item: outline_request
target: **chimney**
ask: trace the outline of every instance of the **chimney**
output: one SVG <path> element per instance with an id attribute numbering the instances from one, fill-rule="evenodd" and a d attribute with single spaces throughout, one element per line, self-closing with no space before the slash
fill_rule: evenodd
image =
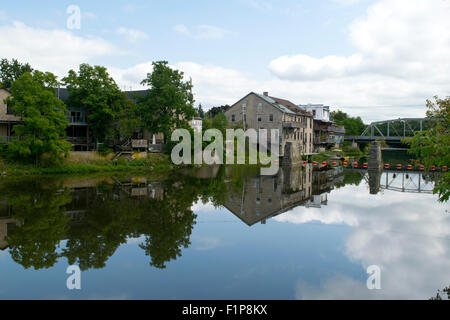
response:
<path id="1" fill-rule="evenodd" d="M 269 93 L 267 92 L 263 92 L 263 95 L 268 97 L 269 95 Z"/>

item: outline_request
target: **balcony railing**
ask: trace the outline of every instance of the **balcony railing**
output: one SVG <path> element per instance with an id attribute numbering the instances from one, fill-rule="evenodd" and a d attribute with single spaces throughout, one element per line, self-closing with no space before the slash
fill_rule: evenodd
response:
<path id="1" fill-rule="evenodd" d="M 85 117 L 69 116 L 67 118 L 70 124 L 73 125 L 87 125 L 87 122 Z"/>
<path id="2" fill-rule="evenodd" d="M 307 128 L 306 124 L 301 122 L 285 121 L 283 123 L 283 128 Z"/>
<path id="3" fill-rule="evenodd" d="M 345 128 L 333 126 L 330 126 L 328 129 L 329 132 L 339 133 L 341 134 L 345 134 Z"/>

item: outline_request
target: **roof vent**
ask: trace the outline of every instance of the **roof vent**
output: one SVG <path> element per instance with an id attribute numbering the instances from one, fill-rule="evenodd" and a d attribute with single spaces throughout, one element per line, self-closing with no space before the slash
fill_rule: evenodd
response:
<path id="1" fill-rule="evenodd" d="M 263 95 L 268 97 L 269 95 L 269 93 L 267 92 L 263 92 Z"/>

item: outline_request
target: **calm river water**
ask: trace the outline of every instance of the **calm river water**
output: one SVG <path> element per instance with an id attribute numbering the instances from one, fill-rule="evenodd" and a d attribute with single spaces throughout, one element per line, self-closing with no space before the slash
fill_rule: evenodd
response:
<path id="1" fill-rule="evenodd" d="M 276 176 L 264 176 L 235 167 L 216 167 L 180 173 L 163 179 L 135 176 L 82 177 L 23 179 L 3 178 L 0 182 L 0 299 L 420 299 L 428 299 L 450 284 L 450 218 L 449 205 L 440 203 L 430 191 L 434 187 L 429 177 L 415 172 L 392 172 L 370 175 L 365 171 L 339 168 L 315 172 L 312 167 L 284 169 Z M 81 290 L 67 290 L 66 281 L 69 276 L 66 272 L 69 265 L 77 265 L 81 270 Z M 368 277 L 367 268 L 374 265 L 381 269 L 381 290 L 369 290 L 366 284 Z"/>

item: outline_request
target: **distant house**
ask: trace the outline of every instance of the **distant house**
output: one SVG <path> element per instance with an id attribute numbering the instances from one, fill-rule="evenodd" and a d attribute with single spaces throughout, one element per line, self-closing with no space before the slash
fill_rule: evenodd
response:
<path id="1" fill-rule="evenodd" d="M 304 109 L 287 100 L 269 96 L 268 92 L 261 94 L 251 92 L 230 107 L 225 113 L 225 115 L 229 123 L 242 126 L 246 130 L 250 128 L 257 130 L 262 129 L 279 129 L 279 141 L 280 147 L 279 154 L 283 157 L 286 143 L 291 142 L 296 145 L 302 154 L 309 155 L 313 153 L 313 139 L 312 135 L 313 129 L 313 115 Z M 270 133 L 268 140 L 270 144 Z"/>
<path id="2" fill-rule="evenodd" d="M 8 107 L 4 100 L 8 98 L 10 94 L 9 90 L 5 88 L 0 88 L 0 143 L 6 143 L 10 141 L 12 134 L 13 126 L 21 122 L 19 117 L 14 116 L 14 113 L 12 109 Z"/>
<path id="3" fill-rule="evenodd" d="M 194 117 L 189 123 L 193 130 L 198 132 L 202 132 L 202 125 L 203 121 L 202 118 L 198 117 Z"/>
<path id="4" fill-rule="evenodd" d="M 313 124 L 314 132 L 314 137 L 313 141 L 314 145 L 314 152 L 321 152 L 325 150 L 329 147 L 333 145 L 338 145 L 342 143 L 344 139 L 345 134 L 345 130 L 343 126 L 340 126 L 333 122 L 330 117 L 330 107 L 322 104 L 308 104 L 299 106 L 305 109 L 314 115 L 314 126 Z"/>
<path id="5" fill-rule="evenodd" d="M 90 151 L 96 149 L 96 141 L 91 132 L 88 122 L 88 112 L 80 107 L 67 105 L 68 112 L 66 115 L 70 125 L 66 129 L 66 140 L 70 142 L 74 151 Z M 13 110 L 7 106 L 4 101 L 10 94 L 8 90 L 4 88 L 0 88 L 0 143 L 9 143 L 13 134 L 13 129 L 15 125 L 21 122 L 21 118 L 14 116 Z M 139 147 L 144 141 L 148 146 L 160 144 L 164 144 L 164 137 L 162 133 L 152 133 L 137 127 L 132 139 L 140 142 Z M 69 91 L 65 88 L 57 88 L 56 93 L 58 98 L 67 104 L 69 97 Z M 126 93 L 130 99 L 136 99 L 141 95 L 145 94 L 146 90 L 128 91 Z M 114 145 L 117 141 L 112 141 L 110 145 Z"/>

